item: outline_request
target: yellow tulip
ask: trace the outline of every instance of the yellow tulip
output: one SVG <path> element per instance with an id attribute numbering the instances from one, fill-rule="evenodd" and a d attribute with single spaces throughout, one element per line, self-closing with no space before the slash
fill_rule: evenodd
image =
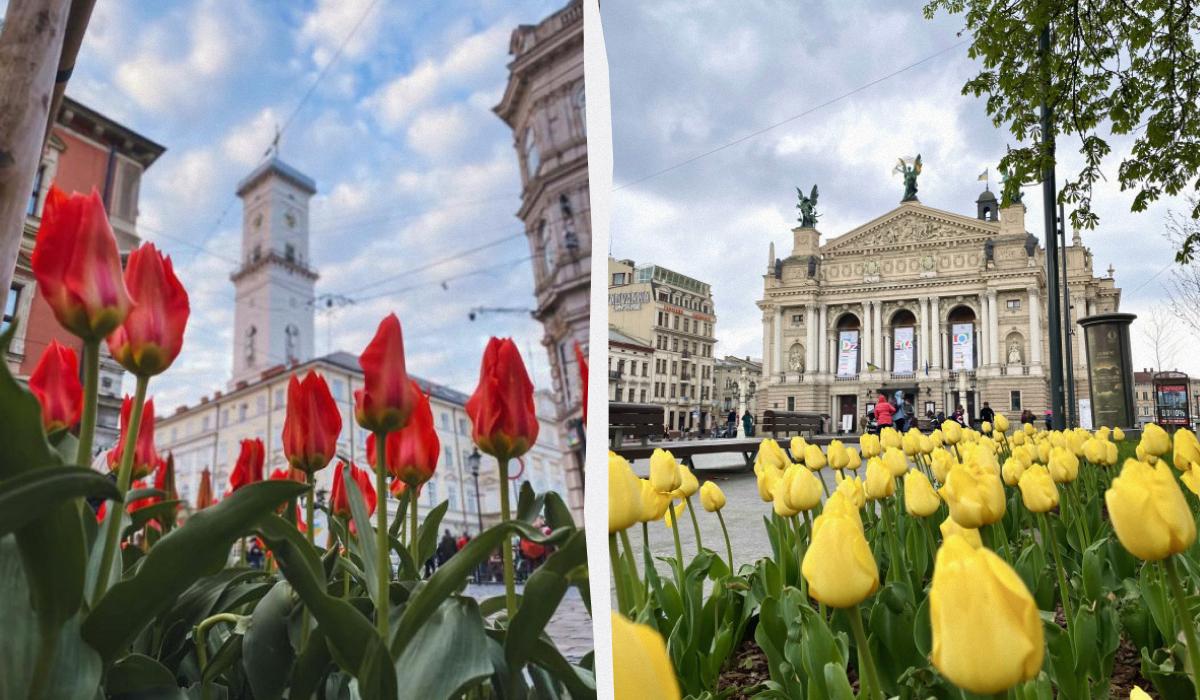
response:
<path id="1" fill-rule="evenodd" d="M 877 500 L 892 496 L 895 491 L 895 482 L 892 473 L 879 457 L 868 460 L 866 471 L 865 489 L 865 497 L 869 500 Z"/>
<path id="2" fill-rule="evenodd" d="M 1002 468 L 1002 478 L 1006 486 L 1017 486 L 1017 485 L 1026 468 L 1023 462 L 1014 456 L 1007 459 Z"/>
<path id="3" fill-rule="evenodd" d="M 1152 700 L 1151 696 L 1149 695 L 1138 686 L 1134 686 L 1131 691 L 1129 696 L 1129 700 Z"/>
<path id="4" fill-rule="evenodd" d="M 642 512 L 641 487 L 627 460 L 611 452 L 609 452 L 609 481 L 608 485 L 609 529 L 610 534 L 624 530 L 639 522 Z"/>
<path id="5" fill-rule="evenodd" d="M 1108 441 L 1110 437 L 1111 431 L 1107 426 L 1102 426 L 1094 432 L 1095 437 L 1099 439 L 1104 441 Z"/>
<path id="6" fill-rule="evenodd" d="M 845 468 L 856 470 L 862 465 L 862 457 L 855 448 L 848 446 L 844 448 L 847 463 Z"/>
<path id="7" fill-rule="evenodd" d="M 1121 442 L 1125 439 L 1125 435 L 1122 429 L 1118 427 L 1114 427 L 1112 431 L 1112 440 L 1117 442 Z"/>
<path id="8" fill-rule="evenodd" d="M 810 444 L 805 447 L 804 456 L 804 463 L 807 468 L 814 471 L 818 471 L 826 465 L 826 459 L 819 446 Z"/>
<path id="9" fill-rule="evenodd" d="M 1156 424 L 1150 423 L 1143 428 L 1142 438 L 1140 444 L 1148 455 L 1158 457 L 1164 454 L 1171 449 L 1171 439 L 1165 430 Z"/>
<path id="10" fill-rule="evenodd" d="M 772 491 L 772 501 L 774 512 L 781 517 L 789 518 L 798 514 L 799 508 L 793 508 L 789 500 L 790 485 L 796 476 L 797 472 L 806 471 L 799 465 L 791 465 L 784 473 L 782 477 L 775 482 Z"/>
<path id="11" fill-rule="evenodd" d="M 992 424 L 988 421 L 983 421 L 981 425 L 981 432 L 986 435 L 991 434 L 992 430 Z"/>
<path id="12" fill-rule="evenodd" d="M 945 542 L 952 536 L 956 535 L 961 537 L 971 545 L 976 548 L 983 547 L 981 536 L 977 528 L 965 528 L 956 523 L 951 517 L 947 517 L 939 526 L 939 530 L 942 536 L 942 541 Z"/>
<path id="13" fill-rule="evenodd" d="M 782 449 L 774 439 L 768 438 L 764 438 L 760 443 L 755 462 L 764 466 L 772 467 L 778 470 L 782 470 L 791 463 Z"/>
<path id="14" fill-rule="evenodd" d="M 669 494 L 660 493 L 655 490 L 648 479 L 639 479 L 642 508 L 639 520 L 643 522 L 653 522 L 663 517 L 671 498 Z"/>
<path id="15" fill-rule="evenodd" d="M 918 470 L 914 469 L 907 472 L 904 476 L 904 502 L 906 510 L 910 516 L 924 518 L 936 512 L 940 504 L 939 498 L 925 474 Z"/>
<path id="16" fill-rule="evenodd" d="M 614 698 L 618 700 L 632 700 L 649 697 L 667 700 L 677 700 L 681 697 L 677 677 L 662 636 L 652 627 L 632 622 L 618 613 L 612 612 L 612 625 Z"/>
<path id="17" fill-rule="evenodd" d="M 1173 443 L 1173 463 L 1175 468 L 1181 471 L 1186 471 L 1193 465 L 1200 463 L 1200 442 L 1192 431 L 1181 427 L 1174 432 Z"/>
<path id="18" fill-rule="evenodd" d="M 1052 449 L 1048 466 L 1051 475 L 1056 483 L 1072 483 L 1078 476 L 1079 461 L 1074 453 L 1062 447 L 1056 447 Z"/>
<path id="19" fill-rule="evenodd" d="M 700 501 L 703 508 L 708 512 L 715 512 L 720 510 L 726 505 L 726 498 L 723 492 L 715 482 L 711 481 L 707 481 L 699 488 Z"/>
<path id="20" fill-rule="evenodd" d="M 860 509 L 865 505 L 865 496 L 864 487 L 862 481 L 858 476 L 848 477 L 840 478 L 837 488 L 853 505 Z"/>
<path id="21" fill-rule="evenodd" d="M 934 476 L 940 483 L 945 483 L 945 481 L 950 469 L 957 464 L 954 455 L 944 449 L 937 449 L 932 454 L 932 461 L 931 465 Z"/>
<path id="22" fill-rule="evenodd" d="M 1037 444 L 1037 461 L 1045 465 L 1049 465 L 1051 455 L 1053 448 L 1049 441 L 1042 441 Z"/>
<path id="23" fill-rule="evenodd" d="M 1011 444 L 1015 446 L 1025 445 L 1027 442 L 1027 435 L 1023 432 L 1016 432 L 1009 439 Z"/>
<path id="24" fill-rule="evenodd" d="M 881 448 L 885 449 L 890 447 L 901 448 L 902 438 L 899 432 L 890 426 L 884 426 L 880 432 L 880 436 Z"/>
<path id="25" fill-rule="evenodd" d="M 980 468 L 967 465 L 960 465 L 952 468 L 940 493 L 948 505 L 951 517 L 962 527 L 975 528 L 996 522 L 1003 516 L 1005 509 L 1004 489 L 999 476 Z"/>
<path id="26" fill-rule="evenodd" d="M 772 502 L 775 483 L 782 477 L 782 471 L 770 466 L 766 466 L 756 465 L 754 468 L 757 480 L 757 485 L 760 498 L 763 502 Z"/>
<path id="27" fill-rule="evenodd" d="M 904 452 L 896 448 L 889 448 L 883 452 L 882 463 L 888 470 L 893 477 L 899 477 L 908 471 L 909 464 Z"/>
<path id="28" fill-rule="evenodd" d="M 1168 468 L 1161 462 L 1154 466 L 1132 459 L 1127 459 L 1119 476 L 1115 478 L 1105 494 L 1105 500 L 1114 529 L 1122 545 L 1131 553 L 1143 560 L 1160 560 L 1187 549 L 1196 538 L 1195 522 L 1181 489 Z"/>
<path id="29" fill-rule="evenodd" d="M 839 440 L 832 440 L 827 448 L 827 457 L 829 466 L 835 469 L 844 469 L 848 464 L 849 460 L 842 442 Z"/>
<path id="30" fill-rule="evenodd" d="M 1006 416 L 1000 413 L 996 413 L 994 420 L 994 429 L 1000 433 L 1005 434 L 1009 431 L 1010 425 Z"/>
<path id="31" fill-rule="evenodd" d="M 787 483 L 786 499 L 788 507 L 797 511 L 811 511 L 820 504 L 823 488 L 820 478 L 805 468 L 796 467 L 796 471 Z"/>
<path id="32" fill-rule="evenodd" d="M 1032 435 L 1036 432 L 1036 428 L 1030 423 L 1025 423 L 1022 428 L 1024 432 L 1028 435 Z"/>
<path id="33" fill-rule="evenodd" d="M 1111 442 L 1106 442 L 1105 464 L 1108 466 L 1114 466 L 1117 464 L 1119 457 L 1119 452 L 1115 443 Z"/>
<path id="34" fill-rule="evenodd" d="M 860 436 L 859 445 L 862 457 L 869 459 L 879 455 L 881 450 L 880 436 L 867 433 Z"/>
<path id="35" fill-rule="evenodd" d="M 1024 472 L 1021 476 L 1018 483 L 1024 505 L 1030 512 L 1039 513 L 1047 512 L 1057 506 L 1059 501 L 1057 487 L 1046 468 L 1041 465 L 1034 465 Z"/>
<path id="36" fill-rule="evenodd" d="M 1021 463 L 1023 470 L 1028 468 L 1034 463 L 1034 451 L 1027 445 L 1012 447 L 1011 454 L 1012 458 L 1016 459 Z"/>
<path id="37" fill-rule="evenodd" d="M 961 537 L 951 535 L 938 550 L 929 596 L 932 647 L 931 660 L 940 673 L 957 686 L 977 694 L 987 695 L 1000 693 L 1037 675 L 1042 665 L 1044 650 L 1043 628 L 1037 605 L 1025 584 L 1013 569 L 991 550 L 973 547 Z"/>
<path id="38" fill-rule="evenodd" d="M 653 451 L 650 460 L 650 474 L 649 479 L 655 490 L 661 493 L 670 493 L 680 488 L 682 477 L 678 464 L 672 454 L 668 451 L 657 448 Z"/>
<path id="39" fill-rule="evenodd" d="M 920 432 L 915 429 L 911 429 L 904 434 L 901 443 L 901 448 L 904 454 L 910 457 L 920 453 L 920 440 L 922 436 Z"/>
<path id="40" fill-rule="evenodd" d="M 934 450 L 935 446 L 930 436 L 922 435 L 920 439 L 919 450 L 922 454 L 928 455 Z"/>
<path id="41" fill-rule="evenodd" d="M 809 596 L 833 608 L 847 608 L 862 602 L 879 588 L 878 569 L 865 536 L 850 517 L 823 512 L 814 522 L 811 542 L 802 562 L 802 573 L 809 586 Z"/>
<path id="42" fill-rule="evenodd" d="M 1076 457 L 1085 457 L 1085 446 L 1087 441 L 1093 439 L 1087 431 L 1081 429 L 1077 429 L 1069 432 L 1066 436 L 1066 440 L 1067 446 Z"/>
<path id="43" fill-rule="evenodd" d="M 944 441 L 948 444 L 954 445 L 962 439 L 963 430 L 960 424 L 951 420 L 946 420 L 941 427 Z"/>
<path id="44" fill-rule="evenodd" d="M 801 460 L 808 443 L 805 440 L 802 436 L 793 436 L 790 441 L 790 454 L 797 460 Z"/>
<path id="45" fill-rule="evenodd" d="M 942 447 L 944 442 L 944 437 L 942 432 L 939 428 L 932 431 L 929 436 L 935 447 Z"/>
<path id="46" fill-rule="evenodd" d="M 1180 479 L 1193 494 L 1200 496 L 1200 465 L 1193 465 L 1190 469 L 1181 474 Z"/>
<path id="47" fill-rule="evenodd" d="M 859 507 L 854 504 L 852 500 L 840 491 L 836 491 L 825 501 L 821 515 L 835 515 L 849 519 L 855 522 L 860 532 L 864 530 Z"/>
<path id="48" fill-rule="evenodd" d="M 1094 437 L 1087 440 L 1083 445 L 1083 452 L 1085 459 L 1093 464 L 1103 464 L 1107 455 L 1106 442 Z"/>
<path id="49" fill-rule="evenodd" d="M 679 498 L 687 498 L 696 493 L 699 489 L 699 483 L 697 477 L 684 465 L 680 464 L 678 467 L 680 478 L 680 485 L 670 494 L 674 497 Z"/>

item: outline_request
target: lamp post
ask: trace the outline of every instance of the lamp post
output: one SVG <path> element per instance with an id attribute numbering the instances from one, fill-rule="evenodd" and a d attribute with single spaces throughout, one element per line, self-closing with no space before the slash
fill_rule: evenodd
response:
<path id="1" fill-rule="evenodd" d="M 483 532 L 483 524 L 481 508 L 481 500 L 479 486 L 479 471 L 481 460 L 481 456 L 477 449 L 473 448 L 472 452 L 467 459 L 474 482 L 475 492 L 476 507 L 479 529 L 477 535 Z"/>

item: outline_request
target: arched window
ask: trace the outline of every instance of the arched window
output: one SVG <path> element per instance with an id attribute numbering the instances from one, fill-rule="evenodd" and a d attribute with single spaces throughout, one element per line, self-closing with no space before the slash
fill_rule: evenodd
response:
<path id="1" fill-rule="evenodd" d="M 549 230 L 549 226 L 545 220 L 540 220 L 538 227 L 538 244 L 541 251 L 542 259 L 543 273 L 548 276 L 552 274 L 555 266 L 556 253 L 553 240 Z"/>
<path id="2" fill-rule="evenodd" d="M 852 376 L 858 374 L 862 357 L 860 350 L 861 326 L 860 320 L 854 313 L 846 313 L 839 318 L 835 326 L 837 330 L 837 359 L 836 372 L 838 376 Z"/>
<path id="3" fill-rule="evenodd" d="M 537 176 L 540 166 L 540 155 L 538 150 L 533 128 L 529 126 L 525 131 L 523 138 L 523 144 L 527 176 L 530 179 Z"/>
<path id="4" fill-rule="evenodd" d="M 970 306 L 961 305 L 951 309 L 947 317 L 949 324 L 949 348 L 946 348 L 950 359 L 949 365 L 951 370 L 973 370 L 977 365 L 977 341 L 976 314 Z"/>
<path id="5" fill-rule="evenodd" d="M 898 374 L 909 374 L 914 373 L 921 360 L 917 357 L 916 332 L 917 323 L 915 315 L 907 309 L 901 309 L 893 315 L 890 322 L 892 343 L 891 354 L 891 372 Z"/>
<path id="6" fill-rule="evenodd" d="M 252 367 L 256 364 L 256 342 L 257 330 L 255 326 L 251 325 L 245 332 L 244 345 L 243 352 L 246 365 Z"/>

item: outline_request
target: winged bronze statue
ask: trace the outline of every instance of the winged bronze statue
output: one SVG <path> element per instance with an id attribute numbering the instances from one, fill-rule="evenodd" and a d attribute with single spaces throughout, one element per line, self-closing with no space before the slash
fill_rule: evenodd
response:
<path id="1" fill-rule="evenodd" d="M 798 203 L 797 208 L 800 212 L 798 219 L 802 228 L 814 228 L 819 216 L 816 212 L 816 206 L 818 198 L 818 188 L 815 183 L 810 194 L 807 198 L 801 189 L 797 186 Z"/>
<path id="2" fill-rule="evenodd" d="M 917 179 L 922 170 L 922 160 L 919 154 L 914 159 L 899 157 L 897 165 L 893 168 L 893 173 L 899 173 L 904 177 L 905 190 L 902 201 L 917 201 Z"/>

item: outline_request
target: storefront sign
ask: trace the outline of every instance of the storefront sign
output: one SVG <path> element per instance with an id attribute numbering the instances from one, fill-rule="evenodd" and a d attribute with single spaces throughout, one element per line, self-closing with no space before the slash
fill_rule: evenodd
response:
<path id="1" fill-rule="evenodd" d="M 974 324 L 952 324 L 952 361 L 951 370 L 967 370 L 974 369 Z"/>
<path id="2" fill-rule="evenodd" d="M 651 294 L 648 290 L 638 292 L 614 292 L 609 294 L 609 304 L 612 311 L 633 311 L 640 310 L 643 304 L 647 304 L 651 302 Z"/>
<path id="3" fill-rule="evenodd" d="M 1154 375 L 1153 379 L 1156 404 L 1156 421 L 1161 425 L 1180 426 L 1187 427 L 1190 423 L 1190 416 L 1188 390 L 1189 383 L 1187 375 L 1179 372 L 1161 372 Z"/>
<path id="4" fill-rule="evenodd" d="M 900 327 L 895 329 L 895 336 L 893 340 L 894 349 L 893 368 L 893 373 L 912 373 L 914 369 L 914 345 L 913 341 L 914 329 L 910 327 Z"/>
<path id="5" fill-rule="evenodd" d="M 857 375 L 858 370 L 859 334 L 857 330 L 839 331 L 838 350 L 837 377 L 851 377 Z"/>

